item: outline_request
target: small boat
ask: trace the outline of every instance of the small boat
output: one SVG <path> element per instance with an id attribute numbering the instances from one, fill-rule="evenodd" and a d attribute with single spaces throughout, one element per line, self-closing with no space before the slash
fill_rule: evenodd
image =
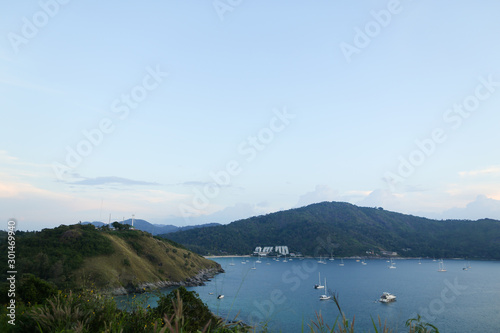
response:
<path id="1" fill-rule="evenodd" d="M 442 259 L 439 263 L 438 273 L 439 272 L 446 272 L 446 270 L 444 266 L 444 262 Z"/>
<path id="2" fill-rule="evenodd" d="M 217 299 L 221 299 L 224 298 L 224 295 L 221 294 L 217 296 Z"/>
<path id="3" fill-rule="evenodd" d="M 344 266 L 343 258 L 341 258 L 341 264 L 340 262 L 339 266 Z"/>
<path id="4" fill-rule="evenodd" d="M 317 262 L 321 264 L 326 264 L 326 263 L 322 258 L 322 256 L 320 256 L 320 260 Z"/>
<path id="5" fill-rule="evenodd" d="M 388 267 L 391 269 L 395 269 L 396 268 L 395 264 L 392 259 L 392 257 L 390 263 L 392 264 Z"/>
<path id="6" fill-rule="evenodd" d="M 316 289 L 323 289 L 324 287 L 325 286 L 321 285 L 320 280 L 320 272 L 318 272 L 319 278 L 318 284 L 315 284 L 314 287 Z"/>
<path id="7" fill-rule="evenodd" d="M 255 262 L 254 263 L 253 267 L 250 268 L 254 270 L 256 269 Z"/>
<path id="8" fill-rule="evenodd" d="M 367 264 L 364 259 L 361 261 L 362 266 L 363 265 L 367 265 Z"/>
<path id="9" fill-rule="evenodd" d="M 326 277 L 325 279 L 325 294 L 322 295 L 318 298 L 321 300 L 327 300 L 331 299 L 331 296 L 329 296 L 326 294 L 327 292 L 326 281 Z"/>
<path id="10" fill-rule="evenodd" d="M 229 266 L 234 266 L 235 264 L 233 259 L 232 257 L 230 264 L 229 262 Z"/>
<path id="11" fill-rule="evenodd" d="M 336 260 L 333 258 L 333 254 L 330 255 L 332 256 L 328 259 L 331 261 L 332 261 Z"/>
<path id="12" fill-rule="evenodd" d="M 418 264 L 421 264 L 421 258 L 419 258 L 419 260 Z"/>
<path id="13" fill-rule="evenodd" d="M 380 298 L 379 301 L 383 303 L 389 303 L 395 301 L 396 301 L 396 296 L 391 294 L 387 292 L 383 292 L 383 293 Z"/>
<path id="14" fill-rule="evenodd" d="M 214 293 L 213 292 L 209 292 L 209 295 L 213 295 Z"/>

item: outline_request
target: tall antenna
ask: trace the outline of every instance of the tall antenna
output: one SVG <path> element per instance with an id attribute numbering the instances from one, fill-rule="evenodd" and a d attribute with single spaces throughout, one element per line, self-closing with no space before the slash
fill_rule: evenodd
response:
<path id="1" fill-rule="evenodd" d="M 134 226 L 134 222 L 135 214 L 132 214 L 132 229 Z"/>
<path id="2" fill-rule="evenodd" d="M 103 198 L 101 199 L 100 214 L 99 221 L 102 221 L 102 214 L 103 202 Z"/>

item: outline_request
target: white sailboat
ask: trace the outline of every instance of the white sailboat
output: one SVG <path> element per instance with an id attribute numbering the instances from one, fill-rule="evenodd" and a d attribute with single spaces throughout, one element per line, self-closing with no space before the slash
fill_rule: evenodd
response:
<path id="1" fill-rule="evenodd" d="M 361 261 L 362 266 L 363 265 L 367 265 L 367 264 L 364 259 Z"/>
<path id="2" fill-rule="evenodd" d="M 343 258 L 341 258 L 341 264 L 340 262 L 339 266 L 344 266 Z"/>
<path id="3" fill-rule="evenodd" d="M 331 256 L 329 260 L 332 261 L 334 261 L 333 254 L 331 254 Z"/>
<path id="4" fill-rule="evenodd" d="M 323 289 L 324 287 L 325 286 L 321 285 L 320 278 L 320 272 L 318 272 L 319 277 L 318 284 L 317 284 L 313 287 L 316 289 Z"/>
<path id="5" fill-rule="evenodd" d="M 320 260 L 317 262 L 321 264 L 326 264 L 326 263 L 322 258 L 322 256 L 320 256 Z"/>
<path id="6" fill-rule="evenodd" d="M 446 272 L 446 270 L 444 266 L 444 262 L 441 258 L 441 261 L 439 261 L 439 265 L 438 272 Z"/>
<path id="7" fill-rule="evenodd" d="M 234 258 L 231 258 L 231 263 L 230 261 L 229 266 L 234 266 L 235 265 L 234 260 Z"/>
<path id="8" fill-rule="evenodd" d="M 325 287 L 324 285 L 325 289 L 324 287 L 325 290 L 325 294 L 322 295 L 318 298 L 321 300 L 329 300 L 331 297 L 332 296 L 328 296 L 327 293 L 328 291 L 326 285 L 327 287 L 326 282 L 326 277 L 325 279 Z"/>
<path id="9" fill-rule="evenodd" d="M 391 257 L 390 263 L 391 261 L 391 265 L 388 267 L 391 269 L 395 269 L 396 267 L 394 262 L 392 258 Z"/>
<path id="10" fill-rule="evenodd" d="M 421 264 L 421 258 L 419 258 L 419 260 L 418 264 Z"/>

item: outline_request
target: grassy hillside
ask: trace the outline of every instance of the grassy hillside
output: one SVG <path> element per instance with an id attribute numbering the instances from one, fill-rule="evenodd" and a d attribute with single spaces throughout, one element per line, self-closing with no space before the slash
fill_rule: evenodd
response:
<path id="1" fill-rule="evenodd" d="M 183 281 L 194 276 L 203 269 L 218 268 L 217 264 L 183 248 L 178 247 L 173 244 L 154 237 L 147 233 L 140 231 L 117 231 L 104 234 L 111 243 L 114 250 L 112 254 L 96 256 L 86 260 L 80 268 L 74 272 L 75 282 L 79 285 L 88 285 L 93 283 L 100 288 L 109 288 L 137 286 L 142 283 L 164 281 Z"/>
<path id="2" fill-rule="evenodd" d="M 393 251 L 403 256 L 442 257 L 462 257 L 500 259 L 500 221 L 490 220 L 469 221 L 463 220 L 452 220 L 440 221 L 392 212 L 377 208 L 358 207 L 352 204 L 336 202 L 324 202 L 304 207 L 250 218 L 225 225 L 204 229 L 184 231 L 168 234 L 163 236 L 202 254 L 249 254 L 258 246 L 266 246 L 287 245 L 292 252 L 300 252 L 306 255 L 328 256 L 332 253 L 336 256 L 366 255 L 366 251 L 373 250 L 377 253 L 384 251 Z"/>
<path id="3" fill-rule="evenodd" d="M 174 242 L 155 237 L 148 233 L 136 230 L 111 230 L 107 227 L 97 229 L 91 225 L 64 225 L 51 229 L 44 229 L 39 232 L 20 232 L 16 234 L 16 268 L 19 275 L 28 273 L 51 283 L 61 289 L 67 289 L 87 287 L 92 285 L 98 288 L 136 287 L 145 283 L 153 283 L 161 281 L 180 282 L 193 277 L 198 273 L 207 269 L 219 269 L 218 264 L 189 251 Z M 0 263 L 0 277 L 5 281 L 7 269 L 6 260 Z M 0 240 L 0 253 L 7 253 L 6 237 Z"/>

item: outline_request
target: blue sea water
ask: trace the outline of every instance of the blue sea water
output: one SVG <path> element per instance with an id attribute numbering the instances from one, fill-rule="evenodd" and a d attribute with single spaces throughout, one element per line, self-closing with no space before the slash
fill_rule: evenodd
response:
<path id="1" fill-rule="evenodd" d="M 332 300 L 320 301 L 319 297 L 326 290 L 313 288 L 318 281 L 320 272 L 322 285 L 325 277 L 329 293 L 337 295 L 342 310 L 350 322 L 354 321 L 355 332 L 374 332 L 372 318 L 378 323 L 378 315 L 395 332 L 407 332 L 405 321 L 420 314 L 423 320 L 437 326 L 440 332 L 500 332 L 500 261 L 471 261 L 471 269 L 463 270 L 466 262 L 462 260 L 444 260 L 446 272 L 438 272 L 438 262 L 430 260 L 402 260 L 395 260 L 397 269 L 388 269 L 389 263 L 384 260 L 367 260 L 365 266 L 355 260 L 344 260 L 344 266 L 339 266 L 339 259 L 321 264 L 315 259 L 309 259 L 277 262 L 269 258 L 262 259 L 262 264 L 254 263 L 256 258 L 215 258 L 226 272 L 216 276 L 204 286 L 187 288 L 195 291 L 214 313 L 230 320 L 236 318 L 252 325 L 267 325 L 270 332 L 295 332 L 308 331 L 312 321 L 320 311 L 326 324 L 332 326 L 340 311 Z M 397 296 L 397 301 L 387 304 L 376 302 L 384 290 Z M 155 307 L 155 298 L 149 298 L 148 302 Z M 217 299 L 218 294 L 224 294 L 224 299 Z"/>

